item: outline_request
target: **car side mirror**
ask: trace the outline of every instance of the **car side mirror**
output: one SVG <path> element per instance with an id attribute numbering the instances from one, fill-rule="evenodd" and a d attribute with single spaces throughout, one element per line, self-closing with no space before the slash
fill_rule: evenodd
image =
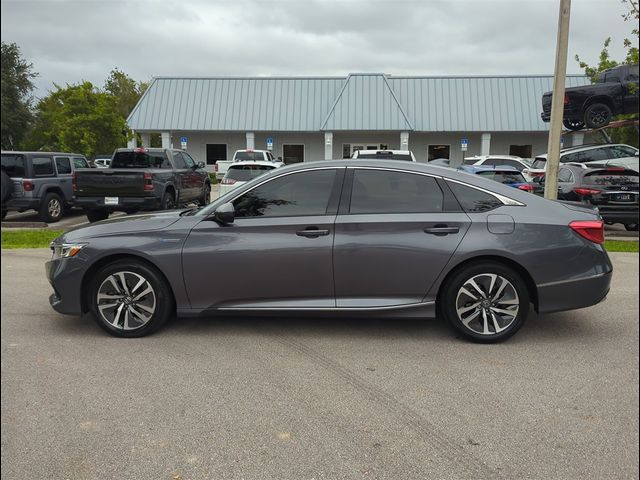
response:
<path id="1" fill-rule="evenodd" d="M 640 153 L 639 151 L 636 151 L 634 155 L 636 157 L 638 157 Z"/>
<path id="2" fill-rule="evenodd" d="M 202 169 L 206 167 L 205 166 L 204 162 L 198 162 L 196 166 L 197 166 L 198 169 Z"/>
<path id="3" fill-rule="evenodd" d="M 218 206 L 213 214 L 213 220 L 223 225 L 231 224 L 234 222 L 235 214 L 235 209 L 233 203 L 229 202 Z"/>

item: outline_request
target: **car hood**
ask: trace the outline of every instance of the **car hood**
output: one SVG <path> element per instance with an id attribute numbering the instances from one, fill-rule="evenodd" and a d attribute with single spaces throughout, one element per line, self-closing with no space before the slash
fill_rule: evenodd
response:
<path id="1" fill-rule="evenodd" d="M 66 241 L 124 233 L 140 231 L 150 231 L 162 229 L 171 225 L 180 219 L 180 214 L 185 210 L 172 210 L 145 214 L 121 216 L 89 224 L 81 225 L 73 228 L 67 231 L 64 236 Z"/>

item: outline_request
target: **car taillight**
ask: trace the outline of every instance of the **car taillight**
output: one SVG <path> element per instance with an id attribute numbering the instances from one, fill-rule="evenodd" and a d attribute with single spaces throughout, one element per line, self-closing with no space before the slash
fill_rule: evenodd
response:
<path id="1" fill-rule="evenodd" d="M 596 195 L 602 192 L 598 189 L 582 188 L 575 188 L 574 191 L 577 194 L 581 196 L 587 196 Z"/>
<path id="2" fill-rule="evenodd" d="M 533 177 L 541 177 L 545 175 L 545 173 L 543 172 L 529 172 L 529 176 L 530 175 Z"/>
<path id="3" fill-rule="evenodd" d="M 214 171 L 217 172 L 218 172 L 218 166 L 216 163 L 214 166 Z"/>
<path id="4" fill-rule="evenodd" d="M 153 191 L 154 189 L 153 178 L 151 173 L 149 172 L 144 172 L 144 191 Z"/>
<path id="5" fill-rule="evenodd" d="M 604 243 L 604 223 L 601 221 L 573 221 L 568 225 L 571 229 L 589 241 L 600 244 Z"/>
<path id="6" fill-rule="evenodd" d="M 221 182 L 222 185 L 231 185 L 235 184 L 237 180 L 225 178 L 223 178 Z"/>
<path id="7" fill-rule="evenodd" d="M 77 192 L 77 177 L 75 171 L 72 175 L 72 188 L 73 192 Z"/>
<path id="8" fill-rule="evenodd" d="M 524 185 L 520 185 L 516 188 L 529 192 L 533 192 L 534 191 L 534 187 L 532 185 L 526 184 L 522 184 Z"/>
<path id="9" fill-rule="evenodd" d="M 567 94 L 565 94 L 564 97 L 564 104 L 566 105 L 570 103 L 569 100 L 569 98 Z"/>
<path id="10" fill-rule="evenodd" d="M 22 185 L 24 191 L 33 191 L 35 187 L 34 186 L 33 182 L 27 180 L 23 180 Z"/>
<path id="11" fill-rule="evenodd" d="M 148 149 L 143 147 L 137 147 L 139 148 L 135 148 L 134 151 L 136 153 L 144 153 L 148 152 Z"/>

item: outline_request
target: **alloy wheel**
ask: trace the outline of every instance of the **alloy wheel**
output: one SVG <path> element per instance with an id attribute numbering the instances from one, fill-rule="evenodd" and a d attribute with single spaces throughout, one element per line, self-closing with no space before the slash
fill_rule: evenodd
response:
<path id="1" fill-rule="evenodd" d="M 96 300 L 97 308 L 103 320 L 115 328 L 128 331 L 138 329 L 144 326 L 152 319 L 156 309 L 156 294 L 150 282 L 140 274 L 129 271 L 120 271 L 110 275 L 103 281 L 98 289 Z"/>
<path id="2" fill-rule="evenodd" d="M 470 278 L 459 288 L 456 298 L 456 310 L 458 318 L 465 327 L 476 334 L 485 335 L 496 335 L 510 327 L 517 318 L 520 306 L 520 300 L 513 284 L 506 278 L 500 275 L 492 273 L 482 273 Z"/>
<path id="3" fill-rule="evenodd" d="M 59 200 L 55 198 L 53 198 L 48 202 L 47 207 L 47 209 L 49 214 L 51 218 L 58 218 L 61 214 L 62 210 L 62 206 Z"/>

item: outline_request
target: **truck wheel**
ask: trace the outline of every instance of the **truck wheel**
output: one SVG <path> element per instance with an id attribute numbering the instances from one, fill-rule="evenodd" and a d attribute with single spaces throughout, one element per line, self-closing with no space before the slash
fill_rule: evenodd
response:
<path id="1" fill-rule="evenodd" d="M 10 199 L 11 195 L 13 191 L 13 183 L 11 179 L 7 173 L 3 169 L 1 172 L 1 202 L 3 203 Z"/>
<path id="2" fill-rule="evenodd" d="M 210 204 L 211 186 L 208 182 L 204 186 L 203 193 L 198 202 L 200 206 L 204 206 Z"/>
<path id="3" fill-rule="evenodd" d="M 599 128 L 605 126 L 609 124 L 612 116 L 612 112 L 609 106 L 605 104 L 601 103 L 594 103 L 586 108 L 584 117 L 586 125 L 590 128 Z"/>
<path id="4" fill-rule="evenodd" d="M 47 223 L 53 223 L 59 221 L 62 216 L 64 208 L 63 202 L 60 196 L 55 193 L 51 192 L 46 194 L 39 210 L 39 216 L 41 220 Z"/>
<path id="5" fill-rule="evenodd" d="M 4 220 L 7 214 L 7 210 L 2 210 L 1 213 L 1 219 Z"/>
<path id="6" fill-rule="evenodd" d="M 583 129 L 585 127 L 585 123 L 583 121 L 576 119 L 563 119 L 563 124 L 567 129 L 575 131 Z"/>
<path id="7" fill-rule="evenodd" d="M 165 193 L 162 199 L 161 206 L 161 210 L 168 210 L 176 208 L 176 205 L 175 198 L 172 192 L 165 192 Z"/>
<path id="8" fill-rule="evenodd" d="M 107 219 L 109 216 L 109 212 L 97 210 L 87 210 L 86 213 L 87 218 L 90 223 L 91 223 Z"/>
<path id="9" fill-rule="evenodd" d="M 624 225 L 626 230 L 629 231 L 637 231 L 639 230 L 638 223 L 629 223 L 631 224 L 626 224 Z"/>

